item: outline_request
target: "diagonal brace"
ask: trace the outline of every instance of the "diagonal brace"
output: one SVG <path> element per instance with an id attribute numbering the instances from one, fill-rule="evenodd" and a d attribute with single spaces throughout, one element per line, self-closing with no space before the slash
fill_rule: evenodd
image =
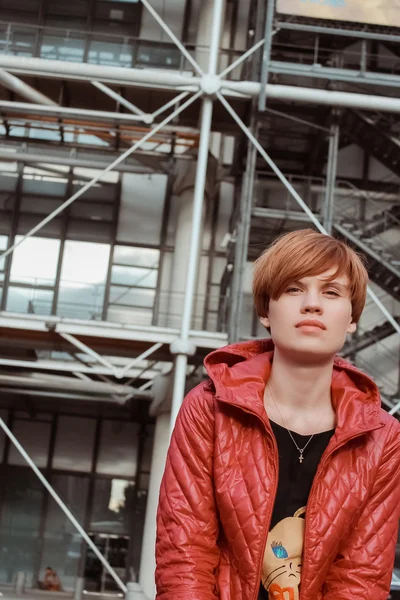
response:
<path id="1" fill-rule="evenodd" d="M 123 378 L 128 371 L 138 363 L 146 358 L 155 352 L 164 344 L 160 342 L 155 344 L 142 353 L 142 354 L 135 358 L 129 363 L 121 369 L 118 369 L 115 376 L 119 379 Z"/>
<path id="2" fill-rule="evenodd" d="M 61 332 L 57 332 L 60 336 L 80 350 L 85 354 L 89 355 L 97 361 L 104 365 L 108 369 L 112 370 L 115 376 L 118 377 L 117 373 L 120 371 L 117 369 L 108 361 L 102 356 L 82 342 L 70 334 Z"/>

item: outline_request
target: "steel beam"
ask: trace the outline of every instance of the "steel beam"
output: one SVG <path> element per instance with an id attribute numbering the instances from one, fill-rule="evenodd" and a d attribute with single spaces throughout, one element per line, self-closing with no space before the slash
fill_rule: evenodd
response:
<path id="1" fill-rule="evenodd" d="M 197 272 L 200 255 L 200 239 L 202 224 L 202 217 L 211 130 L 214 99 L 210 96 L 203 97 L 200 125 L 200 135 L 193 201 L 193 211 L 191 235 L 191 243 L 189 252 L 187 276 L 179 344 L 181 351 L 177 352 L 175 363 L 175 370 L 171 412 L 171 433 L 184 396 L 190 332 L 190 328 L 193 311 Z M 224 9 L 224 0 L 214 0 L 212 20 L 212 29 L 210 33 L 210 45 L 208 69 L 205 84 L 207 89 L 209 83 L 213 83 L 217 75 L 217 70 L 220 40 L 222 32 Z"/>
<path id="2" fill-rule="evenodd" d="M 102 83 L 101 82 L 93 81 L 92 84 L 98 89 L 125 107 L 129 110 L 134 114 L 138 115 L 143 118 L 146 118 L 146 113 L 137 107 L 127 100 L 120 94 L 116 92 Z"/>
<path id="3" fill-rule="evenodd" d="M 322 222 L 325 229 L 330 236 L 332 234 L 335 194 L 339 145 L 339 126 L 336 124 L 332 124 L 329 137 L 329 145 L 327 169 L 326 188 L 325 199 L 323 209 L 323 217 Z"/>
<path id="4" fill-rule="evenodd" d="M 265 41 L 262 60 L 261 73 L 261 82 L 260 93 L 258 103 L 258 110 L 262 112 L 266 107 L 266 86 L 268 82 L 270 61 L 272 47 L 273 29 L 273 24 L 275 12 L 275 0 L 268 0 L 266 6 L 266 13 L 264 39 Z"/>
<path id="5" fill-rule="evenodd" d="M 14 72 L 53 78 L 57 76 L 65 79 L 89 81 L 94 80 L 119 84 L 132 87 L 143 86 L 150 88 L 171 89 L 192 92 L 197 91 L 201 85 L 201 77 L 183 75 L 177 72 L 154 69 L 128 69 L 121 67 L 112 67 L 82 63 L 78 64 L 70 62 L 6 55 L 0 55 L 0 68 L 6 68 Z M 266 93 L 269 98 L 278 100 L 321 105 L 384 111 L 396 113 L 400 113 L 400 99 L 382 96 L 334 91 L 297 86 L 267 84 Z M 221 89 L 222 95 L 238 97 L 258 97 L 261 91 L 261 82 L 223 80 Z M 400 77 L 397 78 L 400 86 Z"/>
<path id="6" fill-rule="evenodd" d="M 136 326 L 104 321 L 78 320 L 55 316 L 26 315 L 7 312 L 0 312 L 0 328 L 6 328 L 47 333 L 54 327 L 58 333 L 68 333 L 76 337 L 80 336 L 118 340 L 125 340 L 152 343 L 162 342 L 167 345 L 171 344 L 179 334 L 179 330 L 174 328 L 165 328 L 153 326 Z M 227 343 L 227 334 L 217 332 L 190 330 L 190 337 L 197 347 L 208 349 L 215 349 Z"/>
<path id="7" fill-rule="evenodd" d="M 52 106 L 57 106 L 57 104 L 49 98 L 43 94 L 33 88 L 15 76 L 0 68 L 0 83 L 10 90 L 34 103 Z"/>

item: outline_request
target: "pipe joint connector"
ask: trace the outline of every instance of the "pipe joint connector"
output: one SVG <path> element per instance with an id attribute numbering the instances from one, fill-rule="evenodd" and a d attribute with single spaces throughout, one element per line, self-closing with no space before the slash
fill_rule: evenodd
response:
<path id="1" fill-rule="evenodd" d="M 195 344 L 192 341 L 183 339 L 178 339 L 170 344 L 170 350 L 171 354 L 176 355 L 194 356 L 196 352 L 197 348 Z"/>
<path id="2" fill-rule="evenodd" d="M 200 87 L 204 94 L 211 97 L 216 95 L 216 94 L 221 88 L 221 78 L 217 75 L 212 75 L 206 74 L 201 77 L 200 83 Z"/>

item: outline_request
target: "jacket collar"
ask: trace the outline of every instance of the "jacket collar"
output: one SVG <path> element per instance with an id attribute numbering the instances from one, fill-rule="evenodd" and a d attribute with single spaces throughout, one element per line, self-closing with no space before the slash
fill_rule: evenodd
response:
<path id="1" fill-rule="evenodd" d="M 205 367 L 215 387 L 217 399 L 255 415 L 263 421 L 266 427 L 270 429 L 269 420 L 264 407 L 264 390 L 270 374 L 274 347 L 272 340 L 256 340 L 224 347 L 209 354 L 205 360 Z M 332 400 L 337 419 L 336 432 L 337 439 L 352 437 L 379 428 L 383 425 L 379 392 L 375 383 L 366 375 L 341 357 L 335 357 L 332 375 Z"/>

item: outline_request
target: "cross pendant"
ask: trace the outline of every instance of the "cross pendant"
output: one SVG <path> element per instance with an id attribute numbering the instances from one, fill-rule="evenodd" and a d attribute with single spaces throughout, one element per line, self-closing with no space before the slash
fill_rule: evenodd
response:
<path id="1" fill-rule="evenodd" d="M 304 459 L 303 460 L 303 455 L 304 454 L 300 453 L 299 460 L 300 463 L 302 463 Z"/>

